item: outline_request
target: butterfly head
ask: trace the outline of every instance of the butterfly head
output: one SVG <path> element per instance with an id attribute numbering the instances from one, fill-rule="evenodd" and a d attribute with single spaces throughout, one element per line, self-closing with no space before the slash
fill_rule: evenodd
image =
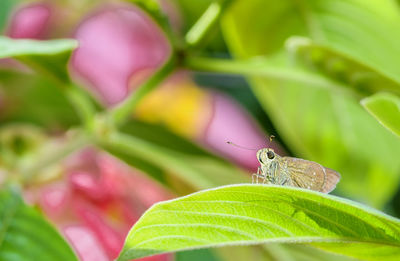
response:
<path id="1" fill-rule="evenodd" d="M 269 148 L 262 148 L 264 149 L 260 149 L 257 153 L 257 158 L 260 163 L 265 165 L 272 161 L 276 158 L 277 154 L 275 154 L 274 150 L 273 150 Z"/>

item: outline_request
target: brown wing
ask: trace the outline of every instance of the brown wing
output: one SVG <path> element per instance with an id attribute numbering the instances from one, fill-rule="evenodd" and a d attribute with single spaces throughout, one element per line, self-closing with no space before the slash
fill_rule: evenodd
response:
<path id="1" fill-rule="evenodd" d="M 318 163 L 302 159 L 290 157 L 283 157 L 284 162 L 286 162 L 287 172 L 290 178 L 290 185 L 295 187 L 299 187 L 318 191 L 322 191 L 325 186 L 326 177 L 325 168 Z"/>
<path id="2" fill-rule="evenodd" d="M 321 191 L 321 192 L 328 193 L 335 189 L 336 185 L 339 181 L 341 177 L 339 173 L 334 170 L 325 167 L 326 178 L 325 183 Z"/>

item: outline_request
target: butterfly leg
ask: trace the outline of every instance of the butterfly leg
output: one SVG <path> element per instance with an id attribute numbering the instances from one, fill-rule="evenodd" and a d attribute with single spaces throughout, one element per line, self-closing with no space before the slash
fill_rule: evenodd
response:
<path id="1" fill-rule="evenodd" d="M 268 180 L 266 175 L 262 175 L 263 183 L 264 184 L 270 184 L 272 183 Z"/>
<path id="2" fill-rule="evenodd" d="M 257 184 L 258 182 L 258 175 L 255 173 L 253 173 L 252 176 L 252 183 L 253 185 L 255 183 L 255 179 Z"/>
<path id="3" fill-rule="evenodd" d="M 267 178 L 267 174 L 265 173 L 261 174 L 260 173 L 260 177 L 261 177 L 263 181 L 262 184 L 270 184 L 269 180 Z"/>
<path id="4" fill-rule="evenodd" d="M 252 174 L 252 181 L 253 185 L 254 183 L 258 184 L 258 179 L 259 177 L 262 178 L 264 177 L 261 175 L 261 171 L 259 167 L 257 170 L 257 173 Z M 256 182 L 253 181 L 255 180 Z"/>

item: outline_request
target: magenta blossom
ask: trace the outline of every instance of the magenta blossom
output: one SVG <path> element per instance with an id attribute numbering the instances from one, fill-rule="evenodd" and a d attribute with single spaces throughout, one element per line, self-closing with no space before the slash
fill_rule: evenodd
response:
<path id="1" fill-rule="evenodd" d="M 66 178 L 38 189 L 36 193 L 39 203 L 44 212 L 59 228 L 78 254 L 81 260 L 86 261 L 112 260 L 117 257 L 123 245 L 125 237 L 132 226 L 146 210 L 154 203 L 171 198 L 171 194 L 155 182 L 137 172 L 111 156 L 92 149 L 87 149 L 74 155 L 67 160 L 63 168 Z M 163 261 L 170 260 L 170 255 L 160 255 L 145 260 L 158 260 Z"/>
<path id="2" fill-rule="evenodd" d="M 279 154 L 279 148 L 275 143 L 269 144 L 268 136 L 260 127 L 249 113 L 234 100 L 225 94 L 201 88 L 194 83 L 187 72 L 182 71 L 173 75 L 141 102 L 136 110 L 136 117 L 149 122 L 155 122 L 163 124 L 167 126 L 173 131 L 181 135 L 195 140 L 199 143 L 204 144 L 206 147 L 252 171 L 256 171 L 259 164 L 256 158 L 256 154 L 257 150 L 267 146 L 274 148 Z M 227 144 L 227 140 L 242 146 L 256 150 L 248 150 L 240 148 Z"/>
<path id="3" fill-rule="evenodd" d="M 51 16 L 51 8 L 48 4 L 44 3 L 33 3 L 19 8 L 11 18 L 8 30 L 7 35 L 12 38 L 23 38 L 40 39 L 44 39 L 47 33 Z"/>
<path id="4" fill-rule="evenodd" d="M 212 93 L 212 114 L 202 139 L 207 145 L 221 154 L 236 161 L 241 165 L 253 171 L 255 171 L 259 165 L 256 156 L 257 150 L 267 146 L 271 147 L 272 144 L 268 144 L 268 137 L 266 133 L 262 131 L 259 125 L 255 121 L 242 107 L 229 97 L 219 93 Z M 241 148 L 228 144 L 227 141 L 233 142 L 248 149 Z"/>
<path id="5" fill-rule="evenodd" d="M 76 32 L 75 36 L 79 43 L 79 47 L 74 54 L 72 58 L 71 68 L 74 74 L 89 85 L 96 95 L 108 105 L 112 105 L 117 103 L 124 99 L 128 94 L 132 85 L 133 77 L 137 79 L 141 74 L 140 78 L 153 72 L 158 66 L 164 62 L 171 52 L 169 44 L 166 38 L 156 23 L 140 10 L 137 8 L 129 6 L 113 6 L 104 9 L 92 15 L 81 23 Z"/>

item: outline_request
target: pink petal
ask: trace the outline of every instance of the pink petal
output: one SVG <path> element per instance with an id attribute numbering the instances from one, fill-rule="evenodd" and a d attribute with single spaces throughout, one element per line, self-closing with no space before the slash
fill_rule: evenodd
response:
<path id="1" fill-rule="evenodd" d="M 69 199 L 70 201 L 70 196 L 68 187 L 63 184 L 56 184 L 42 189 L 40 196 L 40 204 L 46 214 L 51 217 L 56 218 L 60 216 L 65 212 L 68 205 Z"/>
<path id="2" fill-rule="evenodd" d="M 88 82 L 92 88 L 107 104 L 111 105 L 119 102 L 125 98 L 129 91 L 130 80 L 136 72 L 142 71 L 148 69 L 154 69 L 162 63 L 168 56 L 170 52 L 170 47 L 165 37 L 158 26 L 139 9 L 131 7 L 111 7 L 95 14 L 84 21 L 78 28 L 75 36 L 79 40 L 80 46 L 73 55 L 71 67 L 74 73 L 84 81 Z"/>
<path id="3" fill-rule="evenodd" d="M 256 158 L 256 153 L 258 149 L 267 146 L 268 137 L 254 121 L 250 115 L 233 100 L 221 94 L 215 94 L 213 102 L 213 116 L 204 135 L 204 140 L 206 144 L 218 152 L 234 160 L 249 169 L 256 170 L 259 165 L 259 163 Z M 247 150 L 232 146 L 225 142 L 230 141 L 242 146 L 256 149 L 256 150 Z"/>
<path id="4" fill-rule="evenodd" d="M 83 226 L 77 225 L 72 226 L 64 227 L 63 232 L 68 240 L 72 245 L 76 251 L 78 255 L 82 261 L 109 261 L 110 259 L 108 258 L 101 245 L 98 241 L 93 233 L 87 228 Z"/>
<path id="5" fill-rule="evenodd" d="M 46 31 L 48 27 L 51 14 L 51 10 L 49 6 L 45 4 L 34 3 L 18 9 L 11 19 L 10 25 L 8 31 L 8 35 L 13 38 L 24 38 L 43 39 L 45 35 Z"/>
<path id="6" fill-rule="evenodd" d="M 75 205 L 78 215 L 82 221 L 84 225 L 90 229 L 94 233 L 106 252 L 109 257 L 113 258 L 117 257 L 123 245 L 124 241 L 124 236 L 118 232 L 111 226 L 110 226 L 101 213 L 100 213 L 94 208 L 87 204 L 83 203 L 76 202 Z"/>
<path id="7" fill-rule="evenodd" d="M 69 176 L 70 183 L 74 189 L 82 193 L 87 197 L 93 200 L 102 201 L 106 201 L 104 200 L 110 199 L 108 191 L 105 189 L 95 175 L 89 172 L 83 171 L 73 171 Z"/>
<path id="8" fill-rule="evenodd" d="M 102 171 L 103 182 L 110 187 L 119 188 L 118 191 L 126 197 L 133 197 L 146 207 L 149 207 L 155 203 L 172 197 L 172 195 L 159 185 L 157 183 L 134 170 L 117 159 L 106 154 L 102 154 L 98 163 Z"/>

